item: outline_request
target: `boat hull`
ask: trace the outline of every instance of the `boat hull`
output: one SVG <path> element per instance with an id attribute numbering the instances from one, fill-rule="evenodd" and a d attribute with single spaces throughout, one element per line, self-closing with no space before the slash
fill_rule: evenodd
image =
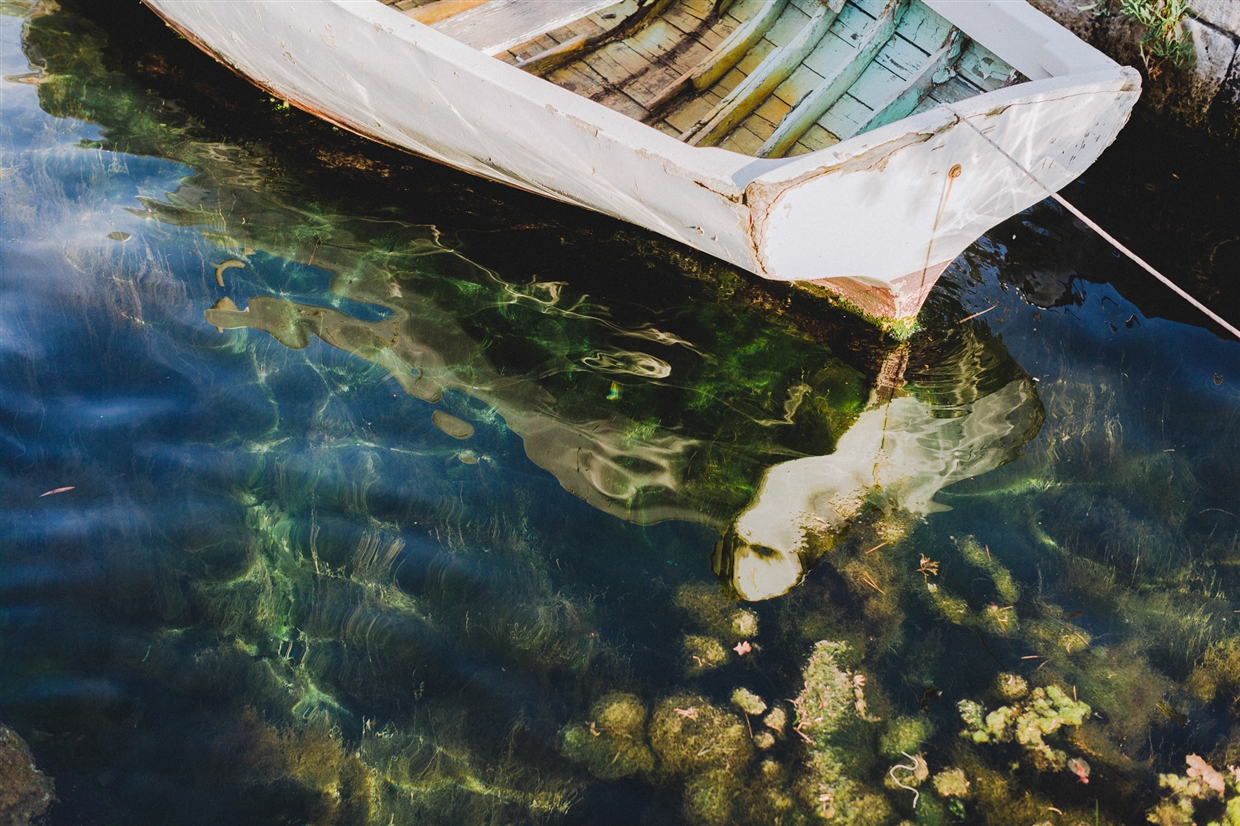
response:
<path id="1" fill-rule="evenodd" d="M 1140 90 L 1137 73 L 1101 59 L 1079 74 L 1035 80 L 922 113 L 810 154 L 768 161 L 716 148 L 689 146 L 610 109 L 488 57 L 373 0 L 143 0 L 181 34 L 273 95 L 351 131 L 478 175 L 632 222 L 772 280 L 817 282 L 881 324 L 914 317 L 941 270 L 989 228 L 1072 180 L 1093 162 L 1123 126 Z M 1036 182 L 1002 153 L 1038 175 Z"/>

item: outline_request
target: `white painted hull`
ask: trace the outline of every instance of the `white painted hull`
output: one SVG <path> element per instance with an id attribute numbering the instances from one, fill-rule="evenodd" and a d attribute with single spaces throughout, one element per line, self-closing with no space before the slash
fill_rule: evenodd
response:
<path id="1" fill-rule="evenodd" d="M 769 279 L 820 282 L 878 321 L 914 317 L 940 272 L 979 236 L 997 223 L 1041 200 L 1047 193 L 991 144 L 1001 148 L 1054 191 L 1082 173 L 1114 139 L 1139 95 L 1139 76 L 1087 46 L 1023 3 L 985 0 L 928 0 L 928 4 L 1033 80 L 931 110 L 805 155 L 767 161 L 716 148 L 690 146 L 616 112 L 485 55 L 374 0 L 144 0 L 177 30 L 272 94 L 350 130 L 481 176 L 638 224 Z"/>

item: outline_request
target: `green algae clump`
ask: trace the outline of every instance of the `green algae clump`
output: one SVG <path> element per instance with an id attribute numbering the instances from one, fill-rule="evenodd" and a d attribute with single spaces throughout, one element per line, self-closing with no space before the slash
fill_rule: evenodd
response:
<path id="1" fill-rule="evenodd" d="M 932 779 L 932 784 L 936 792 L 944 798 L 967 798 L 971 792 L 970 783 L 962 769 L 958 768 L 950 768 L 937 773 Z"/>
<path id="2" fill-rule="evenodd" d="M 656 707 L 649 729 L 650 742 L 660 759 L 662 767 L 670 774 L 684 774 L 716 767 L 738 770 L 749 763 L 753 751 L 745 723 L 736 715 L 718 708 L 701 696 L 684 694 L 667 698 Z"/>
<path id="3" fill-rule="evenodd" d="M 742 771 L 752 760 L 753 748 L 745 723 L 733 713 L 720 709 L 701 696 L 685 694 L 668 697 L 656 706 L 649 728 L 649 740 L 660 760 L 661 768 L 669 775 L 687 775 L 684 800 L 685 814 L 692 822 L 720 826 L 729 821 L 734 800 L 741 789 Z"/>
<path id="4" fill-rule="evenodd" d="M 1064 726 L 1079 727 L 1092 710 L 1088 704 L 1070 698 L 1057 686 L 1035 688 L 1025 701 L 1001 707 L 987 714 L 981 705 L 968 699 L 960 701 L 958 708 L 967 728 L 960 734 L 976 743 L 1005 742 L 1014 740 L 1025 748 L 1037 768 L 1044 770 L 1061 770 L 1067 765 L 1067 755 L 1045 742 L 1044 737 L 1054 733 Z"/>
<path id="5" fill-rule="evenodd" d="M 905 754 L 915 753 L 933 732 L 933 725 L 927 720 L 923 718 L 899 717 L 890 722 L 880 738 L 879 745 L 880 753 L 888 757 L 899 757 Z"/>
<path id="6" fill-rule="evenodd" d="M 648 774 L 654 769 L 654 754 L 645 742 L 644 731 L 648 710 L 637 696 L 613 691 L 593 704 L 590 721 L 567 726 L 561 734 L 560 750 L 567 758 L 583 764 L 596 776 L 602 779 L 615 779 L 640 774 Z"/>
<path id="7" fill-rule="evenodd" d="M 687 660 L 686 669 L 691 675 L 714 669 L 724 664 L 727 660 L 727 654 L 723 646 L 718 640 L 711 637 L 696 635 L 686 635 L 683 641 L 683 648 Z"/>
<path id="8" fill-rule="evenodd" d="M 733 705 L 746 714 L 752 716 L 758 716 L 763 714 L 767 709 L 767 705 L 760 696 L 744 688 L 737 688 L 733 693 L 731 699 Z"/>
<path id="9" fill-rule="evenodd" d="M 877 722 L 868 716 L 864 694 L 865 676 L 845 670 L 840 662 L 850 651 L 844 642 L 819 641 L 803 670 L 804 687 L 793 703 L 797 715 L 794 729 L 807 744 L 806 774 L 798 784 L 798 793 L 805 805 L 823 819 L 862 824 L 887 822 L 891 815 L 890 805 L 883 796 L 864 792 L 854 777 L 860 775 L 872 753 L 872 735 L 866 723 Z"/>
<path id="10" fill-rule="evenodd" d="M 35 767 L 33 757 L 27 745 L 17 733 L 0 723 L 0 823 L 10 826 L 25 826 L 43 815 L 55 799 L 53 781 Z"/>

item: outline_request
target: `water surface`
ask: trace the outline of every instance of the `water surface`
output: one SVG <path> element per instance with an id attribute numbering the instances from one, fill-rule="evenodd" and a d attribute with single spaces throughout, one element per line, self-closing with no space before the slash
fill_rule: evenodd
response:
<path id="1" fill-rule="evenodd" d="M 94 4 L 4 4 L 0 32 L 0 718 L 22 736 L 57 789 L 47 823 L 1104 823 L 1217 821 L 1238 794 L 1240 642 L 1233 606 L 1240 558 L 1240 348 L 1177 312 L 1058 211 L 1043 204 L 997 228 L 952 266 L 923 313 L 924 331 L 900 345 L 810 296 L 756 279 L 634 228 L 498 187 L 365 143 L 288 109 L 195 52 L 138 8 L 117 16 Z M 1106 160 L 1068 193 L 1085 200 L 1126 187 Z M 1225 272 L 1195 267 L 1207 298 Z"/>

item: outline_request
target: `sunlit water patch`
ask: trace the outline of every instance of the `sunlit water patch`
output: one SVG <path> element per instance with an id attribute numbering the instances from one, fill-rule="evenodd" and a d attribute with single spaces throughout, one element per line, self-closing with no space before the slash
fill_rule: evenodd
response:
<path id="1" fill-rule="evenodd" d="M 0 755 L 18 756 L 0 794 L 0 821 L 47 811 L 48 822 L 769 824 L 1222 822 L 1238 799 L 1240 647 L 1232 605 L 1240 547 L 1236 345 L 1194 328 L 1148 318 L 1108 286 L 1070 280 L 1065 302 L 1030 287 L 1029 273 L 1055 268 L 999 228 L 954 264 L 910 343 L 895 344 L 805 294 L 763 284 L 640 232 L 402 160 L 294 115 L 232 78 L 135 9 L 133 27 L 48 5 L 7 4 L 1 17 L 0 160 L 0 717 Z M 1082 239 L 1042 206 L 1015 220 L 1026 231 Z M 233 109 L 261 139 L 232 140 L 210 115 Z M 158 79 L 164 99 L 137 79 Z"/>

